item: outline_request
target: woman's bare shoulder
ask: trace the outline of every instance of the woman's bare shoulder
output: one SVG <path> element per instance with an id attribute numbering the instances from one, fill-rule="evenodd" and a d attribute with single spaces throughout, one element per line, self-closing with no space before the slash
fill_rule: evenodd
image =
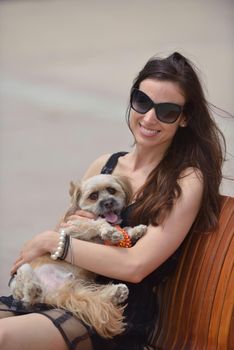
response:
<path id="1" fill-rule="evenodd" d="M 85 173 L 83 177 L 83 179 L 85 179 L 95 175 L 100 174 L 101 171 L 103 167 L 111 155 L 112 154 L 105 154 L 99 157 L 93 162 L 91 164 Z"/>
<path id="2" fill-rule="evenodd" d="M 181 173 L 179 177 L 179 182 L 184 182 L 193 180 L 197 181 L 201 183 L 203 183 L 203 175 L 201 171 L 197 168 L 193 167 L 186 167 Z"/>
<path id="3" fill-rule="evenodd" d="M 179 178 L 178 182 L 181 188 L 182 194 L 182 203 L 183 201 L 187 208 L 188 207 L 195 205 L 195 207 L 200 204 L 202 199 L 204 188 L 204 181 L 202 172 L 199 169 L 190 167 L 184 170 L 181 174 Z"/>

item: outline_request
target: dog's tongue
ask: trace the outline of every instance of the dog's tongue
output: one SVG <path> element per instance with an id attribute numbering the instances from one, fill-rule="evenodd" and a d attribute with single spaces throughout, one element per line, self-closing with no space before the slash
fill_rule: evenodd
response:
<path id="1" fill-rule="evenodd" d="M 111 212 L 107 212 L 109 213 L 105 213 L 104 216 L 106 220 L 107 221 L 112 224 L 114 224 L 118 221 L 118 217 L 115 213 Z"/>

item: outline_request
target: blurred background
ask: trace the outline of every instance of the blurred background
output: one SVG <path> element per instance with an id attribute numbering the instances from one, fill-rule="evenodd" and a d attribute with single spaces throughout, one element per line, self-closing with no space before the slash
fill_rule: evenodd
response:
<path id="1" fill-rule="evenodd" d="M 234 88 L 233 76 L 234 48 L 233 36 L 234 22 L 234 2 L 230 0 L 128 0 L 30 0 L 0 0 L 0 158 L 1 165 L 0 186 L 0 294 L 9 294 L 7 284 L 11 266 L 24 242 L 40 231 L 53 227 L 67 208 L 69 201 L 68 189 L 70 181 L 79 179 L 91 162 L 104 153 L 131 149 L 132 138 L 125 123 L 125 115 L 130 87 L 135 76 L 149 58 L 154 55 L 167 55 L 176 50 L 190 58 L 197 65 L 209 101 L 233 114 L 234 110 L 233 92 Z M 216 116 L 215 117 L 226 137 L 229 153 L 224 168 L 224 175 L 234 176 L 234 140 L 232 136 L 234 130 L 233 119 Z M 234 195 L 234 182 L 224 180 L 221 193 Z"/>

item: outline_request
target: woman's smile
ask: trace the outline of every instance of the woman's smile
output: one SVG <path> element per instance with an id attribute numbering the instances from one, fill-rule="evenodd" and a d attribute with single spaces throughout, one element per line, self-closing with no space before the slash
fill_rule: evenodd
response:
<path id="1" fill-rule="evenodd" d="M 143 136 L 149 137 L 153 137 L 158 134 L 159 134 L 161 130 L 158 130 L 154 128 L 146 126 L 147 125 L 144 125 L 140 122 L 139 121 L 140 131 Z"/>

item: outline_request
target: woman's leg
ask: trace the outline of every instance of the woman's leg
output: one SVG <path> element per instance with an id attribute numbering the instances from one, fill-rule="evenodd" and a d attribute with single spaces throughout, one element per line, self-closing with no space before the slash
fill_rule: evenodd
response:
<path id="1" fill-rule="evenodd" d="M 70 345 L 67 344 L 59 330 L 49 318 L 44 315 L 34 313 L 21 316 L 9 317 L 0 320 L 0 350 L 32 350 L 30 349 L 38 350 L 44 349 L 45 350 L 66 350 L 70 349 L 79 350 L 92 350 L 92 345 L 87 330 L 77 319 L 73 318 L 73 322 L 76 321 L 76 329 L 75 327 L 76 336 Z M 69 327 L 68 322 L 66 327 Z"/>
<path id="2" fill-rule="evenodd" d="M 9 317 L 15 316 L 15 314 L 13 312 L 9 311 L 4 311 L 0 310 L 0 319 L 1 319 Z"/>

